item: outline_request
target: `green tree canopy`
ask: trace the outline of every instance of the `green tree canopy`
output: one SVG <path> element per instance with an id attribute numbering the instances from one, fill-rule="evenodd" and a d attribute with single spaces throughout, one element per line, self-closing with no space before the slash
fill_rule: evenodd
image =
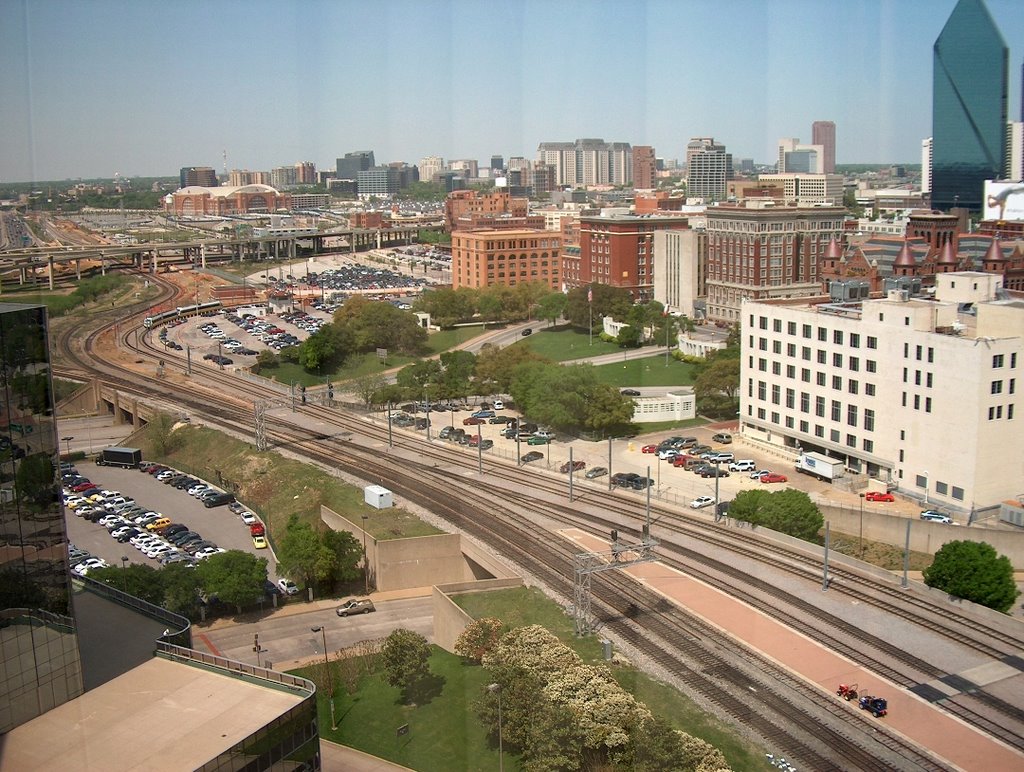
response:
<path id="1" fill-rule="evenodd" d="M 551 362 L 545 358 L 535 353 L 527 346 L 512 345 L 501 348 L 491 345 L 485 345 L 476 357 L 475 376 L 478 382 L 486 385 L 482 393 L 509 393 L 515 372 L 521 365 L 528 363 Z"/>
<path id="2" fill-rule="evenodd" d="M 736 358 L 715 356 L 698 374 L 694 383 L 694 392 L 697 399 L 699 411 L 703 414 L 716 417 L 734 417 L 739 407 L 738 397 L 740 374 L 740 360 Z"/>
<path id="3" fill-rule="evenodd" d="M 632 297 L 628 290 L 605 284 L 592 284 L 571 290 L 567 296 L 565 315 L 573 326 L 584 329 L 590 329 L 592 322 L 595 329 L 600 329 L 602 316 L 610 316 L 617 320 L 625 320 L 633 304 Z M 588 302 L 588 290 L 592 290 L 593 302 Z"/>
<path id="4" fill-rule="evenodd" d="M 426 639 L 418 633 L 407 629 L 399 628 L 388 635 L 382 648 L 381 654 L 385 678 L 389 684 L 400 689 L 403 695 L 403 700 L 407 701 L 410 694 L 430 675 L 429 662 L 430 650 Z"/>
<path id="5" fill-rule="evenodd" d="M 824 519 L 816 506 L 805 492 L 792 489 L 771 492 L 761 489 L 740 492 L 732 502 L 729 509 L 730 517 L 757 525 L 761 525 L 797 538 L 810 541 L 814 540 L 824 523 Z"/>
<path id="6" fill-rule="evenodd" d="M 239 609 L 264 595 L 264 584 L 267 578 L 267 560 L 240 550 L 229 550 L 223 553 L 219 553 L 199 562 L 194 570 L 207 594 L 216 596 L 224 603 L 235 605 Z"/>
<path id="7" fill-rule="evenodd" d="M 538 302 L 537 315 L 542 319 L 546 320 L 553 326 L 565 311 L 567 303 L 567 296 L 560 292 L 552 292 L 540 298 Z"/>
<path id="8" fill-rule="evenodd" d="M 297 515 L 293 514 L 290 518 L 284 533 L 278 541 L 277 555 L 281 571 L 297 582 L 308 584 L 325 581 L 332 577 L 337 569 L 337 556 L 308 522 L 300 521 Z"/>
<path id="9" fill-rule="evenodd" d="M 198 603 L 198 592 L 200 585 L 200 580 L 195 570 L 182 563 L 171 563 L 161 569 L 160 573 L 162 578 L 164 590 L 164 600 L 161 605 L 168 610 L 190 618 L 194 618 Z"/>
<path id="10" fill-rule="evenodd" d="M 923 571 L 923 578 L 927 585 L 941 590 L 955 597 L 969 600 L 1005 613 L 1010 609 L 1020 593 L 1015 585 L 1012 565 L 1006 555 L 999 555 L 991 545 L 982 542 L 964 541 L 949 541 L 937 551 L 932 564 Z"/>

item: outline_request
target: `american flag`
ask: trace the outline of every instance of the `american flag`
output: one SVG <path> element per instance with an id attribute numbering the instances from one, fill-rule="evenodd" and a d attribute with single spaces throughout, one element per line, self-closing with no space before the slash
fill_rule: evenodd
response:
<path id="1" fill-rule="evenodd" d="M 588 287 L 588 303 L 592 303 L 593 297 L 592 287 Z"/>

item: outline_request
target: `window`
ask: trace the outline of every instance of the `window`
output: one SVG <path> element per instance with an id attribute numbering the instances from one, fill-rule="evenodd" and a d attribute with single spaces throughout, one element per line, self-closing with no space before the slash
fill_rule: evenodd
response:
<path id="1" fill-rule="evenodd" d="M 762 337 L 763 338 L 759 338 L 758 346 L 759 350 L 767 351 L 767 339 Z"/>
<path id="2" fill-rule="evenodd" d="M 772 412 L 771 417 L 771 422 L 774 424 L 778 424 L 780 421 L 780 414 L 777 412 Z"/>
<path id="3" fill-rule="evenodd" d="M 871 383 L 865 383 L 865 394 L 868 396 L 875 396 L 876 391 L 875 384 Z"/>
<path id="4" fill-rule="evenodd" d="M 931 388 L 933 384 L 933 374 L 930 372 L 926 374 L 926 384 L 925 382 L 926 387 Z"/>
<path id="5" fill-rule="evenodd" d="M 811 361 L 811 349 L 808 347 L 802 347 L 801 354 L 801 358 L 806 361 Z"/>
<path id="6" fill-rule="evenodd" d="M 781 347 L 781 341 L 777 340 L 772 340 L 772 349 L 773 353 L 777 355 L 781 355 L 782 348 Z"/>
<path id="7" fill-rule="evenodd" d="M 773 331 L 776 333 L 781 333 L 782 329 L 782 323 L 780 319 L 773 319 Z"/>
<path id="8" fill-rule="evenodd" d="M 866 345 L 868 349 L 877 349 L 877 337 L 873 336 L 868 336 L 866 339 Z"/>
<path id="9" fill-rule="evenodd" d="M 921 376 L 921 371 L 919 370 L 915 370 L 915 377 L 914 381 L 915 385 L 920 386 L 922 381 Z"/>
<path id="10" fill-rule="evenodd" d="M 920 361 L 922 358 L 922 346 L 918 345 L 915 348 L 915 356 L 916 360 Z"/>
<path id="11" fill-rule="evenodd" d="M 772 393 L 771 402 L 776 405 L 780 404 L 781 398 L 781 387 L 777 384 L 773 384 L 771 391 Z"/>
<path id="12" fill-rule="evenodd" d="M 757 416 L 759 420 L 764 420 L 766 416 L 766 412 L 764 408 L 758 408 L 757 412 Z"/>
<path id="13" fill-rule="evenodd" d="M 1012 420 L 1014 416 L 1014 404 L 1009 404 L 1007 407 L 1007 419 Z"/>
<path id="14" fill-rule="evenodd" d="M 827 364 L 827 352 L 819 349 L 817 352 L 817 362 L 822 365 Z"/>
<path id="15" fill-rule="evenodd" d="M 873 440 L 865 439 L 862 442 L 862 450 L 868 453 L 873 453 Z"/>
<path id="16" fill-rule="evenodd" d="M 832 379 L 832 388 L 835 390 L 842 390 L 842 377 L 834 375 Z"/>
<path id="17" fill-rule="evenodd" d="M 856 372 L 860 370 L 859 358 L 851 356 L 848 360 L 849 370 Z"/>
<path id="18" fill-rule="evenodd" d="M 796 346 L 792 342 L 787 345 L 787 356 L 796 358 Z"/>
<path id="19" fill-rule="evenodd" d="M 1016 367 L 1017 358 L 1017 354 L 1012 352 L 1010 361 L 1010 365 L 1011 369 Z"/>
<path id="20" fill-rule="evenodd" d="M 961 502 L 964 498 L 964 491 L 961 487 L 953 486 L 952 489 L 952 498 Z"/>
<path id="21" fill-rule="evenodd" d="M 865 360 L 865 370 L 870 373 L 876 373 L 877 369 L 875 360 Z"/>
<path id="22" fill-rule="evenodd" d="M 846 445 L 850 447 L 856 448 L 857 442 L 855 435 L 847 434 L 846 437 Z"/>
<path id="23" fill-rule="evenodd" d="M 1002 393 L 1002 384 L 1003 386 L 1001 379 L 996 381 L 992 381 L 990 387 L 990 394 L 998 394 Z"/>
<path id="24" fill-rule="evenodd" d="M 764 358 L 758 358 L 758 370 L 762 372 L 767 372 L 767 360 Z"/>
<path id="25" fill-rule="evenodd" d="M 758 399 L 762 401 L 766 400 L 767 394 L 767 387 L 766 382 L 762 381 L 758 381 Z"/>
<path id="26" fill-rule="evenodd" d="M 843 355 L 839 353 L 833 353 L 833 367 L 842 368 L 843 364 Z"/>
<path id="27" fill-rule="evenodd" d="M 759 328 L 763 330 L 767 330 L 767 318 L 764 316 L 760 316 L 758 322 Z"/>
<path id="28" fill-rule="evenodd" d="M 802 337 L 809 340 L 812 336 L 812 329 L 811 325 L 805 324 L 802 327 Z"/>
<path id="29" fill-rule="evenodd" d="M 852 378 L 848 380 L 848 390 L 850 394 L 858 394 L 859 390 L 859 382 Z"/>
<path id="30" fill-rule="evenodd" d="M 796 336 L 796 323 L 790 320 L 787 324 L 787 334 L 792 336 Z"/>
<path id="31" fill-rule="evenodd" d="M 850 333 L 849 340 L 849 346 L 852 348 L 860 348 L 860 334 L 854 333 Z"/>
<path id="32" fill-rule="evenodd" d="M 865 409 L 864 414 L 864 429 L 867 431 L 873 431 L 875 427 L 875 411 L 871 409 Z"/>
<path id="33" fill-rule="evenodd" d="M 786 416 L 784 422 L 786 428 L 791 429 L 794 427 L 794 419 L 790 416 Z"/>
<path id="34" fill-rule="evenodd" d="M 772 370 L 773 374 L 777 376 L 781 374 L 781 364 L 777 361 L 772 361 Z"/>
<path id="35" fill-rule="evenodd" d="M 925 397 L 925 412 L 930 413 L 931 411 L 932 401 L 932 397 Z"/>
<path id="36" fill-rule="evenodd" d="M 927 477 L 924 475 L 915 475 L 915 483 L 916 487 L 926 490 L 928 485 Z"/>
<path id="37" fill-rule="evenodd" d="M 834 429 L 830 431 L 830 438 L 832 442 L 838 444 L 841 440 L 841 434 L 839 430 Z"/>
<path id="38" fill-rule="evenodd" d="M 790 379 L 795 379 L 796 375 L 796 371 L 795 366 L 791 365 L 786 365 L 786 377 Z"/>
<path id="39" fill-rule="evenodd" d="M 828 338 L 827 329 L 823 327 L 818 327 L 817 332 L 818 341 L 823 342 L 827 342 Z"/>
<path id="40" fill-rule="evenodd" d="M 831 420 L 835 422 L 841 421 L 841 402 L 833 400 L 831 403 Z"/>
<path id="41" fill-rule="evenodd" d="M 928 346 L 927 353 L 927 363 L 934 363 L 934 348 Z"/>
<path id="42" fill-rule="evenodd" d="M 913 407 L 916 411 L 920 409 L 920 395 L 915 394 L 914 396 L 913 403 Z"/>
<path id="43" fill-rule="evenodd" d="M 826 385 L 826 376 L 824 372 L 816 372 L 816 385 L 823 387 Z"/>
<path id="44" fill-rule="evenodd" d="M 825 397 L 816 397 L 815 404 L 815 412 L 816 416 L 821 417 L 825 416 Z"/>
<path id="45" fill-rule="evenodd" d="M 811 371 L 806 368 L 801 368 L 801 381 L 806 383 L 810 383 L 811 379 Z"/>
<path id="46" fill-rule="evenodd" d="M 853 404 L 849 404 L 848 406 L 847 425 L 856 427 L 858 424 L 858 410 L 857 406 Z"/>
<path id="47" fill-rule="evenodd" d="M 993 356 L 992 361 L 992 368 L 1002 368 L 1004 365 L 1004 354 L 998 354 Z"/>
<path id="48" fill-rule="evenodd" d="M 995 408 L 990 406 L 988 409 L 988 420 L 994 420 L 995 414 Z"/>
<path id="49" fill-rule="evenodd" d="M 837 345 L 843 345 L 844 336 L 842 330 L 833 330 L 833 343 Z"/>
<path id="50" fill-rule="evenodd" d="M 809 430 L 809 425 L 807 421 L 801 420 L 799 423 L 799 431 L 806 434 Z"/>
<path id="51" fill-rule="evenodd" d="M 800 411 L 804 413 L 808 413 L 810 409 L 810 395 L 806 392 L 801 392 L 800 397 Z"/>
<path id="52" fill-rule="evenodd" d="M 823 438 L 824 436 L 824 427 L 821 425 L 815 425 L 814 433 L 816 437 Z"/>
<path id="53" fill-rule="evenodd" d="M 785 404 L 788 409 L 793 409 L 795 406 L 795 392 L 793 389 L 787 388 L 785 394 Z"/>
<path id="54" fill-rule="evenodd" d="M 947 495 L 948 491 L 948 486 L 946 482 L 937 481 L 935 484 L 935 489 L 937 494 L 942 495 Z"/>
<path id="55" fill-rule="evenodd" d="M 1008 394 L 1015 394 L 1015 379 L 1012 378 L 1008 380 Z"/>

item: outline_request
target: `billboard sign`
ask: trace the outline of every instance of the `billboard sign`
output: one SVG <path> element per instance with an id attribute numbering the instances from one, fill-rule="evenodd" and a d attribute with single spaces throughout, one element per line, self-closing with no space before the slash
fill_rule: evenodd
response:
<path id="1" fill-rule="evenodd" d="M 985 184 L 985 193 L 984 220 L 1001 220 L 1024 221 L 1024 182 L 998 182 L 987 180 Z"/>

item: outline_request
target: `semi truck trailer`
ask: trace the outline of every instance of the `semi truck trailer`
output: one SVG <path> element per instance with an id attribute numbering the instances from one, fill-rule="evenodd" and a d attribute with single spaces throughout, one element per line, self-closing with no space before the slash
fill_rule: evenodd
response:
<path id="1" fill-rule="evenodd" d="M 99 456 L 95 460 L 97 465 L 104 466 L 117 466 L 125 468 L 137 468 L 141 462 L 142 458 L 142 449 L 122 447 L 111 447 L 103 449 Z"/>
<path id="2" fill-rule="evenodd" d="M 844 468 L 844 462 L 815 452 L 806 452 L 797 457 L 795 468 L 797 472 L 817 477 L 822 480 L 833 481 L 843 475 Z"/>

